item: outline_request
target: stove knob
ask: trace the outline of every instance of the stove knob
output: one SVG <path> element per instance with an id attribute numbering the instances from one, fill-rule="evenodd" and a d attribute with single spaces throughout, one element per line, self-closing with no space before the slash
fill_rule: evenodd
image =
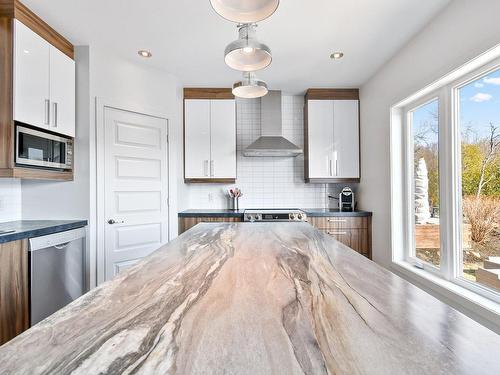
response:
<path id="1" fill-rule="evenodd" d="M 303 217 L 301 213 L 300 212 L 297 216 L 298 221 L 299 220 L 302 220 Z"/>
<path id="2" fill-rule="evenodd" d="M 294 213 L 290 213 L 289 215 L 289 219 L 291 220 L 295 220 L 295 214 Z"/>
<path id="3" fill-rule="evenodd" d="M 246 217 L 248 221 L 252 221 L 252 216 L 251 215 L 247 215 Z"/>

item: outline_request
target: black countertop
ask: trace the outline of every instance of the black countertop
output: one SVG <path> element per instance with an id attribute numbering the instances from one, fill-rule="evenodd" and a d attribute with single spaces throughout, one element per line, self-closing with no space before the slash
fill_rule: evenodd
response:
<path id="1" fill-rule="evenodd" d="M 242 209 L 236 211 L 227 209 L 191 209 L 177 213 L 179 217 L 189 218 L 198 217 L 228 217 L 243 218 L 244 210 Z M 351 211 L 340 211 L 337 209 L 309 208 L 300 208 L 310 217 L 363 217 L 372 216 L 372 212 L 359 210 Z"/>
<path id="2" fill-rule="evenodd" d="M 61 232 L 85 226 L 88 224 L 87 220 L 19 220 L 21 221 L 16 221 L 0 223 L 0 243 L 4 243 L 23 239 L 36 237 Z M 3 232 L 8 230 L 8 233 Z"/>

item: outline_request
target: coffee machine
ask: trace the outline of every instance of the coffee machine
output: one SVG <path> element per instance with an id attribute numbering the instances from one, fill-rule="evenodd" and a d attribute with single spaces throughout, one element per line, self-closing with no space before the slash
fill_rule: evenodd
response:
<path id="1" fill-rule="evenodd" d="M 350 187 L 344 187 L 340 193 L 339 196 L 339 210 L 342 211 L 353 211 L 355 210 L 355 206 L 354 193 Z"/>

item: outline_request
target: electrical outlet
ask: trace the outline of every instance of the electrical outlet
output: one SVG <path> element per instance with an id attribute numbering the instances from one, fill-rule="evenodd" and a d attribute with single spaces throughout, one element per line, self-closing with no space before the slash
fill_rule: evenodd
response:
<path id="1" fill-rule="evenodd" d="M 4 210 L 4 206 L 3 197 L 0 197 L 0 211 L 3 211 Z"/>
<path id="2" fill-rule="evenodd" d="M 208 193 L 208 201 L 211 202 L 213 201 L 213 194 L 212 193 Z"/>

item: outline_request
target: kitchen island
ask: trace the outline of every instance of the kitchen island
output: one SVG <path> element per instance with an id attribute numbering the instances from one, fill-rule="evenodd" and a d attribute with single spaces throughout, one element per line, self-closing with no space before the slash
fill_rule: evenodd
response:
<path id="1" fill-rule="evenodd" d="M 21 373 L 92 374 L 105 373 L 178 374 L 431 374 L 500 374 L 500 336 L 487 329 L 409 283 L 379 266 L 306 223 L 214 223 L 199 224 L 133 267 L 88 293 L 0 348 L 0 373 L 13 374 Z"/>

